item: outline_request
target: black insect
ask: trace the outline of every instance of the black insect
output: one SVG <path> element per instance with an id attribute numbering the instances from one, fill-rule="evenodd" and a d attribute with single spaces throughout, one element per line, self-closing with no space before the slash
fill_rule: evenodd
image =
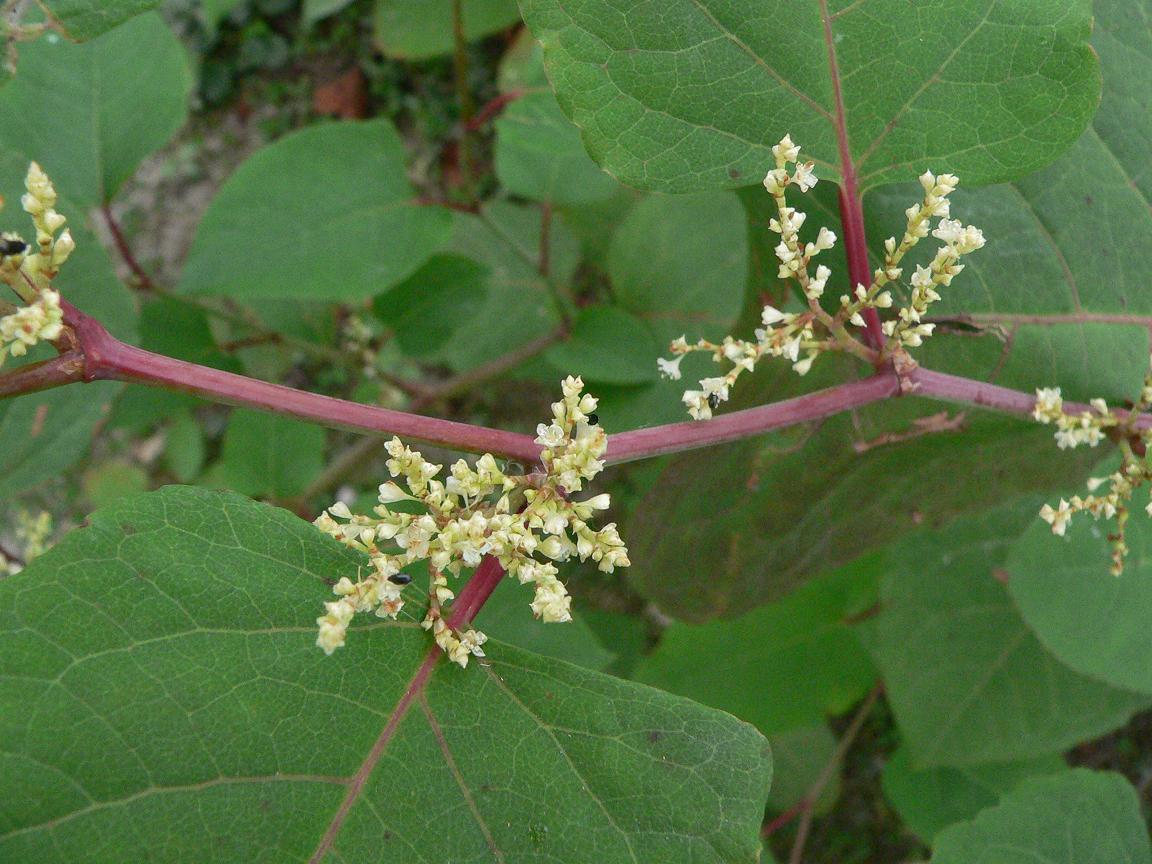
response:
<path id="1" fill-rule="evenodd" d="M 412 578 L 410 575 L 403 573 L 397 573 L 388 577 L 388 580 L 394 584 L 399 585 L 406 585 L 412 582 Z"/>
<path id="2" fill-rule="evenodd" d="M 22 254 L 27 248 L 27 244 L 22 240 L 11 238 L 0 238 L 0 256 L 8 256 Z"/>
<path id="3" fill-rule="evenodd" d="M 717 410 L 719 407 L 722 401 L 718 393 L 713 393 L 708 396 L 708 402 L 710 406 L 713 410 Z"/>
<path id="4" fill-rule="evenodd" d="M 598 425 L 599 419 L 597 413 L 591 413 L 587 415 L 586 414 L 586 418 L 588 425 Z"/>

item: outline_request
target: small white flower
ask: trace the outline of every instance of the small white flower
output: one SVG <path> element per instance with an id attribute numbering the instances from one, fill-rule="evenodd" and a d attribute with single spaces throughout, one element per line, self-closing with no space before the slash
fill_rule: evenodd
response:
<path id="1" fill-rule="evenodd" d="M 679 380 L 681 377 L 680 365 L 683 359 L 684 355 L 680 355 L 671 360 L 660 358 L 657 359 L 657 364 L 661 375 L 672 380 Z"/>

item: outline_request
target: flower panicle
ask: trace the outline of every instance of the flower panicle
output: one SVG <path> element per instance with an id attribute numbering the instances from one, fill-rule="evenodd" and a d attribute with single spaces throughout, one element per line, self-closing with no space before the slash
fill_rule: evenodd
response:
<path id="1" fill-rule="evenodd" d="M 1152 482 L 1152 469 L 1144 455 L 1152 443 L 1152 430 L 1138 428 L 1137 418 L 1152 405 L 1152 363 L 1139 397 L 1129 411 L 1121 413 L 1112 410 L 1102 398 L 1089 400 L 1090 410 L 1071 412 L 1066 409 L 1060 388 L 1037 388 L 1032 417 L 1040 423 L 1056 426 L 1054 438 L 1061 450 L 1083 446 L 1095 447 L 1106 438 L 1115 438 L 1122 458 L 1119 468 L 1107 476 L 1090 478 L 1087 482 L 1088 495 L 1059 499 L 1056 508 L 1046 503 L 1038 514 L 1057 536 L 1064 536 L 1074 516 L 1080 513 L 1089 513 L 1095 519 L 1115 520 L 1115 528 L 1107 535 L 1111 546 L 1111 574 L 1121 576 L 1129 549 L 1125 539 L 1134 491 Z M 1152 518 L 1152 499 L 1143 507 L 1147 515 Z"/>
<path id="2" fill-rule="evenodd" d="M 596 416 L 597 399 L 583 392 L 582 379 L 570 377 L 562 381 L 562 399 L 552 405 L 552 421 L 538 425 L 536 440 L 541 446 L 542 473 L 511 475 L 488 453 L 471 464 L 461 458 L 445 474 L 443 465 L 433 464 L 394 437 L 387 445 L 390 480 L 380 485 L 373 515 L 355 514 L 345 503 L 337 502 L 318 517 L 315 526 L 344 544 L 368 555 L 371 568 L 356 581 L 343 577 L 333 589 L 340 599 L 325 604 L 325 614 L 318 618 L 318 646 L 330 654 L 344 644 L 348 625 L 356 613 L 369 612 L 395 620 L 405 605 L 404 590 L 413 580 L 406 570 L 426 560 L 429 574 L 429 607 L 422 624 L 452 661 L 464 667 L 471 656 L 483 657 L 484 634 L 474 629 L 456 630 L 447 624 L 443 609 L 456 598 L 447 578 L 479 565 L 487 555 L 495 558 L 508 575 L 533 588 L 532 614 L 548 623 L 571 621 L 571 599 L 555 565 L 573 559 L 592 561 L 606 574 L 630 565 L 627 549 L 614 523 L 593 527 L 596 514 L 611 505 L 607 493 L 576 501 L 569 498 L 603 470 L 607 437 Z"/>
<path id="3" fill-rule="evenodd" d="M 769 229 L 781 237 L 775 248 L 779 279 L 795 282 L 808 307 L 804 312 L 788 313 L 767 304 L 762 311 L 763 328 L 755 330 L 753 341 L 726 337 L 719 343 L 702 339 L 690 344 L 683 335 L 668 346 L 673 358 L 658 358 L 658 369 L 663 376 L 676 380 L 682 376 L 680 366 L 685 354 L 699 352 L 710 354 L 714 362 L 732 364 L 725 375 L 699 379 L 700 388 L 686 391 L 682 398 L 690 416 L 698 420 L 710 419 L 720 404 L 728 400 L 739 376 L 754 369 L 764 356 L 786 358 L 798 375 L 806 375 L 819 355 L 827 351 L 845 351 L 872 362 L 919 345 L 936 327 L 923 319 L 930 306 L 941 298 L 938 288 L 947 287 L 964 268 L 960 258 L 983 247 L 984 237 L 978 228 L 951 219 L 949 197 L 960 181 L 953 175 L 926 172 L 919 177 L 924 198 L 906 211 L 906 227 L 899 244 L 894 237 L 886 240 L 884 265 L 876 270 L 870 286 L 861 284 L 839 297 L 839 309 L 832 314 L 822 304 L 832 272 L 825 264 L 813 264 L 818 255 L 833 248 L 838 239 L 833 231 L 821 226 L 814 239 L 805 243 L 800 236 L 807 214 L 789 205 L 786 195 L 791 187 L 807 193 L 817 182 L 813 162 L 800 162 L 800 149 L 787 134 L 772 150 L 775 166 L 764 178 L 764 188 L 774 199 L 777 215 L 769 221 Z M 865 329 L 867 310 L 887 310 L 896 304 L 891 288 L 903 275 L 902 261 L 909 251 L 930 234 L 943 242 L 929 266 L 918 266 L 911 280 L 910 300 L 882 327 L 887 339 L 880 355 L 849 332 L 848 325 Z"/>
<path id="4" fill-rule="evenodd" d="M 63 316 L 59 294 L 52 287 L 52 281 L 76 247 L 69 229 L 65 228 L 66 218 L 55 209 L 57 193 L 50 179 L 37 163 L 32 162 L 25 178 L 26 193 L 20 198 L 24 209 L 31 217 L 36 234 L 36 246 L 30 246 L 18 234 L 11 232 L 0 233 L 0 279 L 14 291 L 22 305 L 0 318 L 0 366 L 9 357 L 21 357 L 37 344 L 53 341 L 60 337 L 63 329 Z"/>

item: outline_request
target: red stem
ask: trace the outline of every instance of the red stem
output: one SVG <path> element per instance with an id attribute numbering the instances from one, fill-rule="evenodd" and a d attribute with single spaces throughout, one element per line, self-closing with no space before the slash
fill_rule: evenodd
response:
<path id="1" fill-rule="evenodd" d="M 452 605 L 447 621 L 450 627 L 457 630 L 471 623 L 504 577 L 505 572 L 496 558 L 486 555 Z"/>
<path id="2" fill-rule="evenodd" d="M 827 0 L 820 0 L 820 5 L 835 106 L 834 118 L 841 172 L 839 200 L 851 289 L 861 284 L 867 287 L 871 282 L 861 196 L 858 186 L 856 167 L 851 155 L 846 122 L 846 115 L 831 20 L 827 7 Z M 868 344 L 877 351 L 881 350 L 885 341 L 879 316 L 875 309 L 866 309 L 862 312 L 867 326 L 866 333 Z"/>
<path id="3" fill-rule="evenodd" d="M 401 436 L 464 451 L 486 452 L 534 465 L 539 457 L 539 446 L 527 435 L 370 406 L 272 384 L 148 352 L 120 342 L 98 323 L 62 300 L 66 323 L 74 330 L 76 348 L 51 361 L 22 367 L 0 377 L 0 398 L 81 381 L 121 380 L 192 393 L 211 400 L 284 414 L 335 428 Z M 1036 401 L 1032 394 L 917 367 L 905 372 L 903 382 L 893 370 L 882 370 L 873 376 L 788 400 L 728 414 L 708 421 L 669 424 L 610 435 L 606 462 L 618 463 L 725 443 L 808 422 L 905 393 L 976 406 L 1025 417 L 1031 415 Z M 1073 414 L 1093 410 L 1082 403 L 1065 403 L 1065 410 Z M 1152 428 L 1152 415 L 1144 414 L 1135 421 L 1138 429 Z"/>
<path id="4" fill-rule="evenodd" d="M 21 366 L 5 374 L 0 374 L 0 398 L 37 392 L 66 384 L 84 381 L 84 357 L 77 353 L 66 353 L 50 360 Z"/>
<path id="5" fill-rule="evenodd" d="M 105 222 L 118 253 L 135 278 L 138 285 L 141 289 L 148 291 L 155 290 L 155 285 L 148 274 L 139 263 L 135 257 L 126 239 L 118 222 L 113 215 L 108 204 L 103 204 L 100 209 Z"/>
<path id="6" fill-rule="evenodd" d="M 703 422 L 693 421 L 635 430 L 609 436 L 606 462 L 618 463 L 738 440 L 769 431 L 819 419 L 900 394 L 900 383 L 894 371 L 885 370 L 867 378 L 779 402 L 727 414 Z"/>
<path id="7" fill-rule="evenodd" d="M 539 457 L 539 446 L 527 435 L 415 415 L 302 391 L 171 358 L 128 345 L 112 337 L 102 325 L 67 304 L 65 308 L 65 319 L 74 329 L 85 354 L 84 380 L 116 380 L 148 384 L 190 393 L 229 404 L 247 406 L 347 430 L 393 434 L 466 451 L 487 452 L 534 464 Z"/>

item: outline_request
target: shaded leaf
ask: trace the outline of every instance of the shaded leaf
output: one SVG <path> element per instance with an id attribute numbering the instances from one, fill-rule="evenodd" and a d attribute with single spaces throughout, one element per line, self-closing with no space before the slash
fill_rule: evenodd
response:
<path id="1" fill-rule="evenodd" d="M 102 383 L 74 385 L 0 401 L 0 498 L 7 498 L 66 472 L 88 451 L 96 425 L 105 418 L 121 385 Z"/>
<path id="2" fill-rule="evenodd" d="M 785 811 L 806 799 L 810 790 L 834 755 L 838 741 L 825 723 L 771 735 L 769 739 L 773 755 L 773 783 L 767 806 L 772 810 Z M 813 807 L 815 814 L 823 814 L 833 807 L 839 795 L 841 781 L 835 773 L 822 790 Z"/>
<path id="3" fill-rule="evenodd" d="M 993 861 L 997 864 L 1143 864 L 1152 861 L 1148 835 L 1135 791 L 1121 775 L 1077 770 L 1028 781 L 1006 796 L 999 805 L 981 812 L 974 821 L 950 827 L 938 837 L 930 864 L 970 864 Z"/>
<path id="4" fill-rule="evenodd" d="M 1088 0 L 985 0 L 979 3 L 918 4 L 913 12 L 904 0 L 731 3 L 727 0 L 671 0 L 637 3 L 624 0 L 523 0 L 525 20 L 544 45 L 546 62 L 561 105 L 576 123 L 593 158 L 624 183 L 647 189 L 682 192 L 754 184 L 774 163 L 769 148 L 789 131 L 832 180 L 839 164 L 837 126 L 866 187 L 918 175 L 928 163 L 981 183 L 1019 176 L 1052 161 L 1080 134 L 1096 107 L 1101 77 L 1087 42 L 1092 18 Z"/>
<path id="5" fill-rule="evenodd" d="M 377 316 L 396 331 L 396 340 L 405 353 L 419 358 L 450 350 L 449 341 L 483 304 L 488 292 L 489 267 L 459 255 L 434 255 L 419 270 L 395 288 L 375 298 L 372 307 Z"/>
<path id="6" fill-rule="evenodd" d="M 616 306 L 590 306 L 581 310 L 567 339 L 545 351 L 545 358 L 554 368 L 565 374 L 582 375 L 586 381 L 604 382 L 612 384 L 632 384 L 651 381 L 657 378 L 655 359 L 658 351 L 656 340 L 645 323 Z"/>
<path id="7" fill-rule="evenodd" d="M 1025 492 L 1058 490 L 1083 481 L 1099 454 L 1059 451 L 1051 445 L 1051 432 L 1035 423 L 924 400 L 902 399 L 874 405 L 815 424 L 676 458 L 633 514 L 627 532 L 634 563 L 628 579 L 669 613 L 690 620 L 729 615 L 789 592 L 808 577 L 890 542 L 923 525 L 942 525 L 950 519 Z M 1017 345 L 1005 360 L 1003 342 L 993 337 L 932 338 L 917 355 L 926 366 L 981 377 L 997 371 L 996 383 L 1024 389 L 1059 381 L 1069 396 L 1129 394 L 1140 386 L 1147 355 L 1147 334 L 1137 328 L 1067 324 L 1071 338 L 1059 338 L 1059 328 L 1024 328 L 1015 336 Z M 794 396 L 801 380 L 779 363 L 741 382 L 735 393 L 739 408 Z M 824 357 L 802 382 L 807 390 L 838 382 L 836 360 Z M 688 382 L 699 376 L 685 361 L 682 369 Z M 702 582 L 695 576 L 702 571 L 713 575 Z"/>
<path id="8" fill-rule="evenodd" d="M 760 608 L 735 620 L 695 626 L 675 623 L 665 630 L 659 647 L 641 662 L 634 674 L 636 679 L 722 709 L 756 725 L 766 736 L 822 722 L 826 715 L 844 712 L 869 690 L 876 678 L 876 669 L 850 623 L 851 615 L 865 611 L 875 602 L 879 563 L 874 558 L 813 581 L 786 599 Z M 705 583 L 711 574 L 697 571 L 694 576 Z"/>
<path id="9" fill-rule="evenodd" d="M 374 31 L 376 44 L 386 56 L 414 60 L 427 58 L 452 52 L 454 43 L 453 32 L 452 0 L 376 0 Z M 470 41 L 511 26 L 519 20 L 519 13 L 515 0 L 466 0 L 462 5 L 464 35 Z"/>
<path id="10" fill-rule="evenodd" d="M 507 107 L 495 124 L 497 138 L 494 152 L 496 176 L 507 192 L 534 200 L 550 202 L 559 205 L 573 205 L 607 199 L 615 195 L 619 184 L 595 164 L 584 149 L 577 130 L 563 113 L 550 91 L 523 95 Z"/>
<path id="11" fill-rule="evenodd" d="M 161 0 L 41 0 L 42 4 L 71 39 L 82 41 L 96 37 L 138 15 L 155 9 L 161 5 Z"/>
<path id="12" fill-rule="evenodd" d="M 231 176 L 212 201 L 199 226 L 179 285 L 182 292 L 220 294 L 238 298 L 356 299 L 377 295 L 413 273 L 448 240 L 451 223 L 449 212 L 441 207 L 420 206 L 406 176 L 404 147 L 391 123 L 385 120 L 323 124 L 292 133 L 254 154 Z"/>
<path id="13" fill-rule="evenodd" d="M 322 427 L 282 416 L 240 409 L 232 412 L 224 439 L 221 460 L 216 477 L 246 495 L 287 498 L 300 494 L 324 467 L 325 432 Z"/>
<path id="14" fill-rule="evenodd" d="M 1014 539 L 1034 516 L 1037 500 L 1029 498 L 953 524 L 945 531 L 915 536 L 893 551 L 882 587 L 882 611 L 875 624 L 873 650 L 885 680 L 888 698 L 916 767 L 1016 760 L 1050 754 L 1120 726 L 1137 709 L 1147 704 L 1149 697 L 1107 686 L 1074 672 L 1046 650 L 1028 628 L 996 574 L 1003 568 Z"/>
<path id="15" fill-rule="evenodd" d="M 743 207 L 735 195 L 721 192 L 687 196 L 650 196 L 637 203 L 613 236 L 607 267 L 619 305 L 648 322 L 658 340 L 667 341 L 686 333 L 692 338 L 721 338 L 739 315 L 743 301 L 747 271 L 747 229 Z"/>
<path id="16" fill-rule="evenodd" d="M 6 743 L 0 789 L 7 806 L 0 818 L 0 857 L 7 862 L 119 862 L 146 857 L 159 861 L 306 860 L 332 840 L 326 860 L 412 861 L 413 849 L 429 860 L 552 860 L 754 862 L 770 770 L 765 741 L 750 728 L 717 711 L 497 643 L 489 643 L 491 664 L 462 670 L 441 661 L 414 620 L 360 624 L 338 656 L 326 657 L 315 647 L 313 619 L 334 578 L 353 574 L 363 559 L 287 513 L 226 494 L 174 486 L 105 510 L 18 576 L 0 582 L 0 735 Z M 412 679 L 428 657 L 427 684 Z"/>
<path id="17" fill-rule="evenodd" d="M 1049 525 L 1036 518 L 1013 548 L 1007 562 L 1011 594 L 1029 627 L 1054 654 L 1076 671 L 1117 686 L 1152 694 L 1152 618 L 1152 529 L 1143 510 L 1143 492 L 1124 531 L 1130 550 L 1123 574 L 1116 578 L 1109 574 L 1111 546 L 1106 537 L 1115 522 L 1095 522 L 1086 514 L 1071 522 L 1064 537 L 1053 536 Z M 1082 487 L 1066 489 L 1063 496 L 1082 491 Z"/>
<path id="18" fill-rule="evenodd" d="M 26 169 L 28 161 L 40 161 L 64 197 L 90 208 L 110 200 L 144 158 L 167 143 L 185 122 L 193 79 L 183 48 L 157 13 L 136 18 L 87 44 L 77 45 L 48 37 L 21 48 L 19 72 L 14 81 L 0 91 L 0 149 L 19 155 Z M 102 4 L 87 2 L 81 5 L 95 9 Z M 80 214 L 69 213 L 75 222 Z"/>
<path id="19" fill-rule="evenodd" d="M 997 804 L 1023 781 L 1032 777 L 1068 771 L 1065 761 L 1057 754 L 1020 761 L 955 767 L 935 767 L 916 770 L 907 750 L 901 749 L 886 763 L 882 778 L 884 793 L 908 827 L 929 843 L 943 829 L 957 822 L 974 819 L 980 811 Z M 778 777 L 780 773 L 780 753 L 774 748 Z"/>

